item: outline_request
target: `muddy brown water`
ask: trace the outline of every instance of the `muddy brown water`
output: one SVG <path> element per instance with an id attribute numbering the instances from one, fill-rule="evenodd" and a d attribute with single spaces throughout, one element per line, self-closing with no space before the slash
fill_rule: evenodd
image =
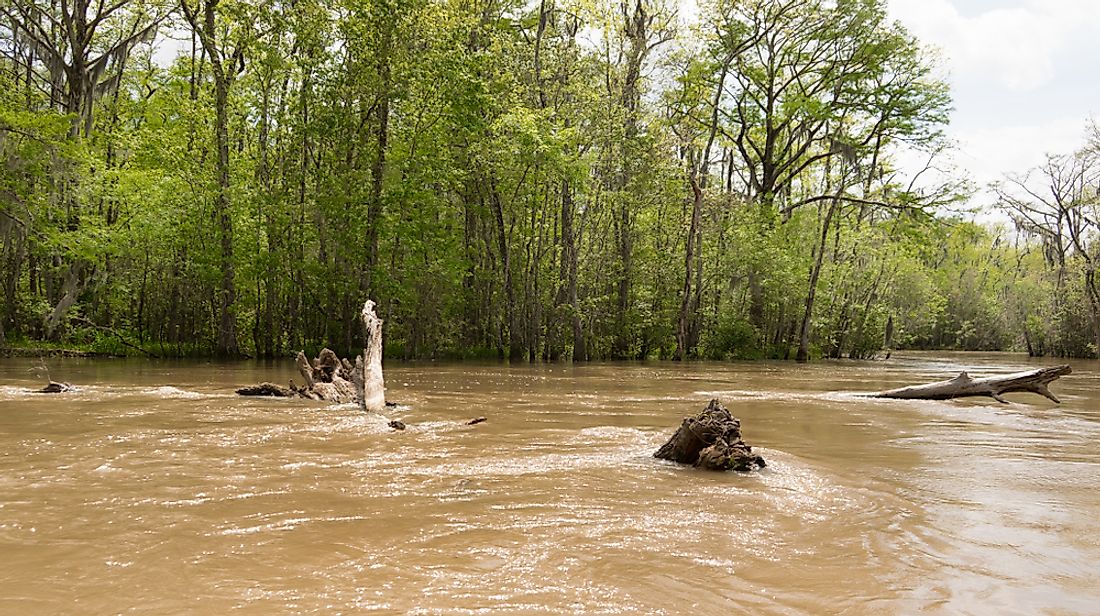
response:
<path id="1" fill-rule="evenodd" d="M 769 614 L 1100 614 L 1100 363 L 1082 362 L 1052 387 L 1064 404 L 1015 393 L 1009 406 L 990 401 L 904 402 L 860 398 L 847 394 L 945 378 L 965 367 L 984 375 L 1040 366 L 1020 355 L 908 354 L 884 362 L 732 363 L 539 366 L 387 364 L 388 398 L 404 405 L 387 413 L 410 424 L 401 434 L 355 408 L 233 396 L 235 385 L 291 379 L 290 361 L 275 365 L 50 359 L 51 376 L 81 385 L 81 392 L 57 396 L 29 395 L 23 389 L 42 385 L 30 359 L 0 360 L 0 613 L 97 613 L 687 614 L 703 612 Z M 717 396 L 742 420 L 745 437 L 770 463 L 755 474 L 704 473 L 651 458 L 678 422 Z M 489 421 L 473 427 L 461 423 L 481 414 Z"/>

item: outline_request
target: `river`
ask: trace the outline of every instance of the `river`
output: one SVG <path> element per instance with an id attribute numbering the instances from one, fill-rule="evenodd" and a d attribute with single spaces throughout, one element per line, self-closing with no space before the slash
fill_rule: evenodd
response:
<path id="1" fill-rule="evenodd" d="M 96 613 L 676 614 L 697 613 L 808 614 L 1095 614 L 1100 612 L 1100 363 L 1081 361 L 1050 389 L 1064 401 L 1060 406 L 1033 394 L 1010 394 L 1011 405 L 980 399 L 941 402 L 873 400 L 850 394 L 948 378 L 964 368 L 982 376 L 1038 367 L 1023 355 L 908 354 L 877 362 L 524 365 L 393 363 L 386 365 L 387 398 L 402 403 L 387 413 L 410 427 L 394 433 L 381 417 L 361 414 L 354 407 L 235 397 L 235 386 L 292 379 L 292 362 L 231 364 L 73 359 L 47 361 L 52 377 L 82 387 L 69 395 L 31 395 L 24 390 L 44 384 L 28 359 L 0 359 L 0 613 Z M 742 422 L 744 438 L 769 464 L 752 474 L 702 472 L 651 458 L 684 416 L 700 410 L 711 397 L 720 397 Z M 474 416 L 487 416 L 485 424 L 463 425 Z"/>

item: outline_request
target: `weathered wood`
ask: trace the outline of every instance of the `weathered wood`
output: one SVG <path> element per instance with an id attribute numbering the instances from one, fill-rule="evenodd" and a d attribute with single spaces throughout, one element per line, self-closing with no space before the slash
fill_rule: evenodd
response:
<path id="1" fill-rule="evenodd" d="M 291 397 L 297 396 L 297 391 L 292 388 L 288 388 L 269 382 L 264 382 L 257 385 L 248 387 L 243 387 L 236 390 L 236 393 L 243 396 Z"/>
<path id="2" fill-rule="evenodd" d="M 362 368 L 358 356 L 356 362 L 355 379 L 363 378 L 362 385 L 355 381 L 361 407 L 365 410 L 376 412 L 381 412 L 386 406 L 382 365 L 383 346 L 382 341 L 382 328 L 383 320 L 377 317 L 374 310 L 375 304 L 372 300 L 366 300 L 361 314 L 366 332 L 366 343 L 362 357 Z"/>
<path id="3" fill-rule="evenodd" d="M 766 467 L 763 457 L 752 453 L 752 448 L 742 440 L 739 420 L 733 417 L 717 399 L 713 399 L 704 410 L 694 417 L 685 418 L 682 424 L 667 442 L 653 456 L 657 458 L 665 459 L 710 470 L 727 470 L 750 471 Z"/>
<path id="4" fill-rule="evenodd" d="M 922 385 L 904 387 L 872 394 L 875 398 L 942 400 L 961 397 L 982 396 L 991 397 L 1000 402 L 1008 403 L 1003 394 L 1014 392 L 1027 392 L 1039 394 L 1057 403 L 1061 402 L 1047 389 L 1050 383 L 1062 376 L 1072 372 L 1069 364 L 1051 367 L 999 376 L 973 379 L 964 371 L 953 379 Z"/>
<path id="5" fill-rule="evenodd" d="M 366 331 L 367 340 L 363 355 L 356 357 L 354 364 L 347 359 L 341 359 L 331 350 L 325 347 L 312 362 L 303 352 L 297 353 L 295 365 L 305 384 L 300 388 L 291 381 L 288 389 L 268 382 L 236 390 L 239 395 L 293 397 L 338 403 L 358 402 L 361 408 L 375 412 L 381 412 L 386 406 L 381 362 L 382 358 L 382 320 L 375 315 L 373 301 L 368 300 L 363 307 L 362 316 Z"/>
<path id="6" fill-rule="evenodd" d="M 296 357 L 296 366 L 299 372 L 305 381 L 305 389 L 310 389 L 314 386 L 313 370 L 311 365 L 303 351 L 299 351 Z"/>
<path id="7" fill-rule="evenodd" d="M 296 358 L 296 366 L 306 383 L 305 388 L 294 388 L 298 395 L 304 398 L 341 403 L 358 401 L 357 389 L 354 383 L 354 368 L 348 369 L 351 365 L 348 360 L 339 358 L 331 349 L 323 348 L 315 360 L 309 361 L 303 352 L 299 352 Z"/>

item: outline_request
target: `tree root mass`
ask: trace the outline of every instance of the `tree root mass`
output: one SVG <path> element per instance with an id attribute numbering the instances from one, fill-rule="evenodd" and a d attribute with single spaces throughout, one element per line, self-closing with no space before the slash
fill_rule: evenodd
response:
<path id="1" fill-rule="evenodd" d="M 742 440 L 739 420 L 733 417 L 717 399 L 713 399 L 704 410 L 694 417 L 685 418 L 681 425 L 668 441 L 653 456 L 657 458 L 670 460 L 709 470 L 753 471 L 767 466 L 762 456 L 752 453 L 752 448 Z"/>

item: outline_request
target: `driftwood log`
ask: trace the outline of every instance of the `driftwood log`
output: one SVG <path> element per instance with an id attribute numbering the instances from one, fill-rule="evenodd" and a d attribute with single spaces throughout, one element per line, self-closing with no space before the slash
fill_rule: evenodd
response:
<path id="1" fill-rule="evenodd" d="M 303 351 L 296 356 L 296 367 L 305 382 L 301 387 L 291 381 L 288 388 L 268 382 L 236 390 L 238 394 L 246 396 L 262 396 L 293 397 L 339 403 L 358 402 L 362 409 L 380 413 L 386 406 L 382 368 L 382 320 L 375 315 L 373 301 L 368 300 L 364 305 L 361 315 L 366 329 L 366 345 L 362 355 L 356 356 L 354 364 L 347 359 L 341 359 L 330 349 L 324 348 L 315 359 L 310 361 Z"/>
<path id="2" fill-rule="evenodd" d="M 668 441 L 653 456 L 657 458 L 670 460 L 710 470 L 726 470 L 749 471 L 766 467 L 763 457 L 752 453 L 752 448 L 742 440 L 739 421 L 717 399 L 713 399 L 703 411 L 693 417 L 685 418 L 681 425 Z"/>
<path id="3" fill-rule="evenodd" d="M 1051 367 L 999 376 L 975 379 L 963 372 L 953 379 L 922 385 L 899 388 L 872 394 L 875 398 L 941 400 L 961 397 L 980 396 L 990 397 L 1002 403 L 1008 403 L 1003 394 L 1013 392 L 1029 392 L 1041 395 L 1057 403 L 1061 402 L 1047 389 L 1050 383 L 1062 376 L 1072 372 L 1069 364 Z"/>

